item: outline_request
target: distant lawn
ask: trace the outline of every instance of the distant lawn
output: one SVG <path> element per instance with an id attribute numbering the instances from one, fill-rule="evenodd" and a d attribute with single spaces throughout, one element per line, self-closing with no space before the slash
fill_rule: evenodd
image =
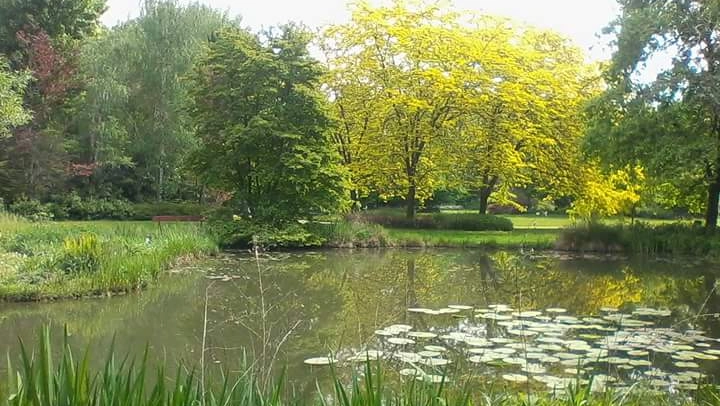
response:
<path id="1" fill-rule="evenodd" d="M 545 216 L 533 214 L 521 214 L 517 215 L 500 215 L 513 221 L 513 226 L 517 229 L 558 229 L 572 226 L 576 223 L 567 215 L 551 215 Z M 635 221 L 647 223 L 652 225 L 656 225 L 680 222 L 692 222 L 692 220 L 678 219 L 672 220 L 652 219 L 636 218 Z M 604 223 L 611 224 L 631 224 L 631 218 L 627 217 L 614 217 L 603 220 Z M 455 211 L 443 211 L 447 213 L 473 213 L 477 211 L 465 210 L 459 210 Z"/>
<path id="2" fill-rule="evenodd" d="M 458 247 L 475 248 L 479 247 L 486 248 L 522 248 L 545 249 L 553 248 L 559 234 L 559 228 L 553 229 L 519 229 L 511 232 L 477 231 L 423 230 L 393 229 L 386 229 L 390 238 L 396 245 L 408 247 Z"/>

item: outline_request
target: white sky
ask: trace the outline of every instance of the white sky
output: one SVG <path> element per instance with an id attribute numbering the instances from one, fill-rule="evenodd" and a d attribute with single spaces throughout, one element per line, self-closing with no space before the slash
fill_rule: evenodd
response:
<path id="1" fill-rule="evenodd" d="M 618 13 L 619 9 L 615 0 L 452 0 L 458 10 L 473 10 L 508 17 L 540 27 L 552 29 L 570 38 L 579 46 L 586 51 L 590 60 L 608 59 L 612 52 L 605 47 L 604 40 L 598 39 L 597 35 Z M 200 2 L 242 17 L 243 25 L 257 29 L 290 21 L 300 21 L 311 27 L 318 27 L 329 24 L 346 22 L 349 18 L 349 14 L 346 0 L 201 0 Z M 140 0 L 108 0 L 109 10 L 103 17 L 103 22 L 108 26 L 138 15 Z M 376 4 L 382 0 L 372 0 Z"/>

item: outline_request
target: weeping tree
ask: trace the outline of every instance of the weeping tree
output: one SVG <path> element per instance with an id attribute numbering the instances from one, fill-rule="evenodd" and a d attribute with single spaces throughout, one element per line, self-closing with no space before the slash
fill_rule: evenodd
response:
<path id="1" fill-rule="evenodd" d="M 183 183 L 182 160 L 195 145 L 184 108 L 187 102 L 188 84 L 183 78 L 190 72 L 194 60 L 202 51 L 207 40 L 214 32 L 231 23 L 226 14 L 200 4 L 182 5 L 175 1 L 149 1 L 144 1 L 141 16 L 112 29 L 85 46 L 83 50 L 83 77 L 87 84 L 87 90 L 78 102 L 78 130 L 79 147 L 75 155 L 76 163 L 91 170 L 84 173 L 106 188 L 122 187 L 121 193 L 132 199 L 152 198 L 162 201 L 166 196 L 177 197 L 192 188 Z"/>

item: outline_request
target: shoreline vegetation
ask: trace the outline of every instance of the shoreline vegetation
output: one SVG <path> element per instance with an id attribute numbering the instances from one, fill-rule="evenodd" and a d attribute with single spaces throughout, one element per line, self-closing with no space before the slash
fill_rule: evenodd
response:
<path id="1" fill-rule="evenodd" d="M 0 301 L 39 301 L 60 299 L 118 295 L 141 289 L 156 280 L 161 273 L 180 263 L 219 252 L 217 242 L 204 227 L 192 224 L 171 224 L 160 227 L 150 222 L 30 222 L 20 217 L 0 213 Z"/>
<path id="2" fill-rule="evenodd" d="M 334 367 L 330 369 L 329 382 L 318 382 L 315 394 L 303 399 L 281 378 L 272 382 L 263 382 L 260 378 L 263 372 L 248 368 L 232 374 L 222 373 L 222 379 L 212 379 L 213 370 L 202 364 L 197 368 L 183 364 L 178 366 L 173 380 L 162 379 L 173 369 L 158 365 L 150 365 L 147 352 L 142 358 L 118 357 L 112 347 L 96 370 L 91 362 L 92 354 L 86 350 L 81 357 L 73 353 L 66 337 L 59 351 L 53 346 L 49 330 L 46 326 L 40 333 L 36 345 L 29 349 L 21 341 L 18 360 L 8 357 L 8 375 L 0 381 L 0 406 L 60 405 L 89 406 L 128 404 L 136 406 L 205 405 L 246 405 L 250 406 L 313 405 L 366 406 L 376 405 L 397 406 L 468 406 L 477 404 L 513 406 L 528 405 L 560 406 L 661 405 L 715 405 L 720 401 L 720 393 L 715 385 L 701 385 L 690 398 L 688 391 L 660 392 L 644 385 L 634 385 L 624 391 L 609 389 L 594 392 L 592 382 L 550 392 L 534 389 L 529 385 L 519 384 L 501 388 L 489 387 L 476 377 L 470 376 L 457 383 L 445 378 L 438 382 L 427 382 L 411 377 L 401 377 L 376 362 L 367 361 L 364 365 L 360 364 L 350 378 L 340 377 Z"/>
<path id="3" fill-rule="evenodd" d="M 204 224 L 165 224 L 161 226 L 150 222 L 126 221 L 55 222 L 47 221 L 33 222 L 13 214 L 0 214 L 0 301 L 23 302 L 119 295 L 141 289 L 155 282 L 163 273 L 179 263 L 195 260 L 214 254 L 225 248 L 246 248 L 255 242 L 268 249 L 351 248 L 438 248 L 507 249 L 525 251 L 559 251 L 636 256 L 694 256 L 715 261 L 720 251 L 720 235 L 689 223 L 647 223 L 571 224 L 568 219 L 524 216 L 505 217 L 471 214 L 437 214 L 421 215 L 419 224 L 405 223 L 384 213 L 381 217 L 373 214 L 364 218 L 356 215 L 333 221 L 295 223 L 273 226 L 237 219 L 232 221 L 213 219 Z"/>

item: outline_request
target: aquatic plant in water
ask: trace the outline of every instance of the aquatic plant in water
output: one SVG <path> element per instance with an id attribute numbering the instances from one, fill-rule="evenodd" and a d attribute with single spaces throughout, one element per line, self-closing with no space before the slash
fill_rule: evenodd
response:
<path id="1" fill-rule="evenodd" d="M 611 389 L 619 393 L 628 392 L 633 385 L 642 385 L 658 392 L 693 392 L 711 378 L 712 363 L 720 360 L 720 339 L 709 337 L 699 330 L 681 330 L 669 324 L 672 311 L 642 307 L 626 313 L 614 308 L 602 308 L 600 314 L 590 316 L 570 315 L 566 309 L 558 308 L 517 310 L 506 304 L 493 304 L 480 308 L 461 305 L 452 305 L 438 309 L 415 307 L 407 309 L 408 318 L 429 331 L 416 331 L 411 324 L 395 324 L 375 331 L 375 336 L 363 351 L 372 351 L 376 359 L 399 371 L 400 376 L 426 382 L 439 382 L 436 376 L 473 374 L 488 382 L 503 382 L 520 390 L 565 391 L 578 386 L 587 386 L 591 391 L 602 392 Z M 334 360 L 335 368 L 346 360 Z M 446 367 L 451 364 L 459 364 L 453 370 Z"/>

